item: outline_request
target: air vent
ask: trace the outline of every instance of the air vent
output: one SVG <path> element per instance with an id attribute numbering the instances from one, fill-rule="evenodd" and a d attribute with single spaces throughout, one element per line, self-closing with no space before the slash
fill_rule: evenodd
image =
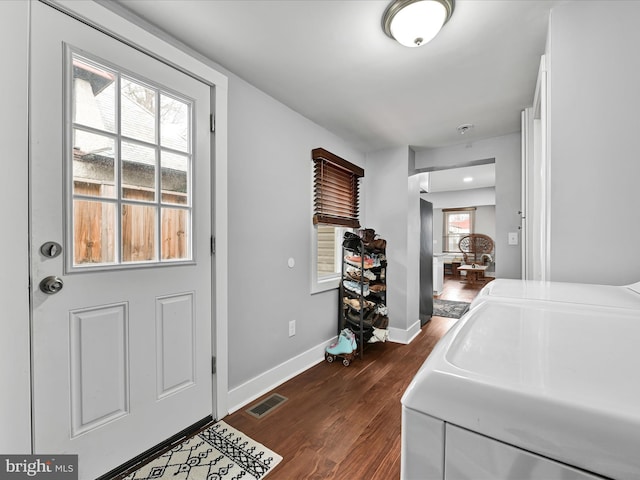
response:
<path id="1" fill-rule="evenodd" d="M 251 408 L 245 411 L 249 414 L 257 418 L 261 418 L 265 416 L 287 400 L 287 398 L 277 394 L 273 394 Z"/>

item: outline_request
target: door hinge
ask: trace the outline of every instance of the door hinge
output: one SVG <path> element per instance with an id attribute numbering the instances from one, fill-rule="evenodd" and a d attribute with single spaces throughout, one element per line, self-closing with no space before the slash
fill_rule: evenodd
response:
<path id="1" fill-rule="evenodd" d="M 215 132 L 215 116 L 212 114 L 210 114 L 210 130 L 211 132 Z"/>
<path id="2" fill-rule="evenodd" d="M 216 374 L 216 357 L 214 356 L 212 356 L 211 369 L 212 367 L 212 374 Z"/>
<path id="3" fill-rule="evenodd" d="M 216 246 L 215 241 L 215 237 L 213 236 L 211 236 L 210 243 L 211 255 L 214 255 L 215 253 Z"/>

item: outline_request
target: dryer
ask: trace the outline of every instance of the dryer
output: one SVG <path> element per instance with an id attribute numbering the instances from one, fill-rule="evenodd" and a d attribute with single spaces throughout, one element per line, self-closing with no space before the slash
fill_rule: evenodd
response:
<path id="1" fill-rule="evenodd" d="M 534 300 L 503 299 L 478 304 L 453 326 L 435 347 L 402 397 L 402 427 L 401 478 L 407 480 L 446 479 L 590 479 L 599 478 L 640 479 L 640 347 L 640 310 Z"/>

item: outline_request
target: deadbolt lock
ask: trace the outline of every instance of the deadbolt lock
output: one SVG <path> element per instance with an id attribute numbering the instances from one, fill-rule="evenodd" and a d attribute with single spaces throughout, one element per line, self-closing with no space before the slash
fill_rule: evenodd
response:
<path id="1" fill-rule="evenodd" d="M 43 244 L 40 248 L 40 252 L 46 257 L 50 258 L 54 258 L 61 254 L 62 250 L 62 246 L 56 242 L 50 241 Z"/>

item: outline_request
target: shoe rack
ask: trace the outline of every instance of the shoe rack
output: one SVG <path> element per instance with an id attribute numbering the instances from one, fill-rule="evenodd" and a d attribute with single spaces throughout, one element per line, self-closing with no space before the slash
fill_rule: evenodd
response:
<path id="1" fill-rule="evenodd" d="M 360 236 L 350 232 L 345 233 L 342 244 L 342 280 L 340 285 L 338 334 L 347 327 L 355 334 L 357 345 L 357 353 L 362 359 L 365 344 L 386 341 L 388 334 L 388 322 L 386 276 L 387 271 L 386 248 L 386 241 L 376 237 L 371 229 L 360 230 Z"/>

